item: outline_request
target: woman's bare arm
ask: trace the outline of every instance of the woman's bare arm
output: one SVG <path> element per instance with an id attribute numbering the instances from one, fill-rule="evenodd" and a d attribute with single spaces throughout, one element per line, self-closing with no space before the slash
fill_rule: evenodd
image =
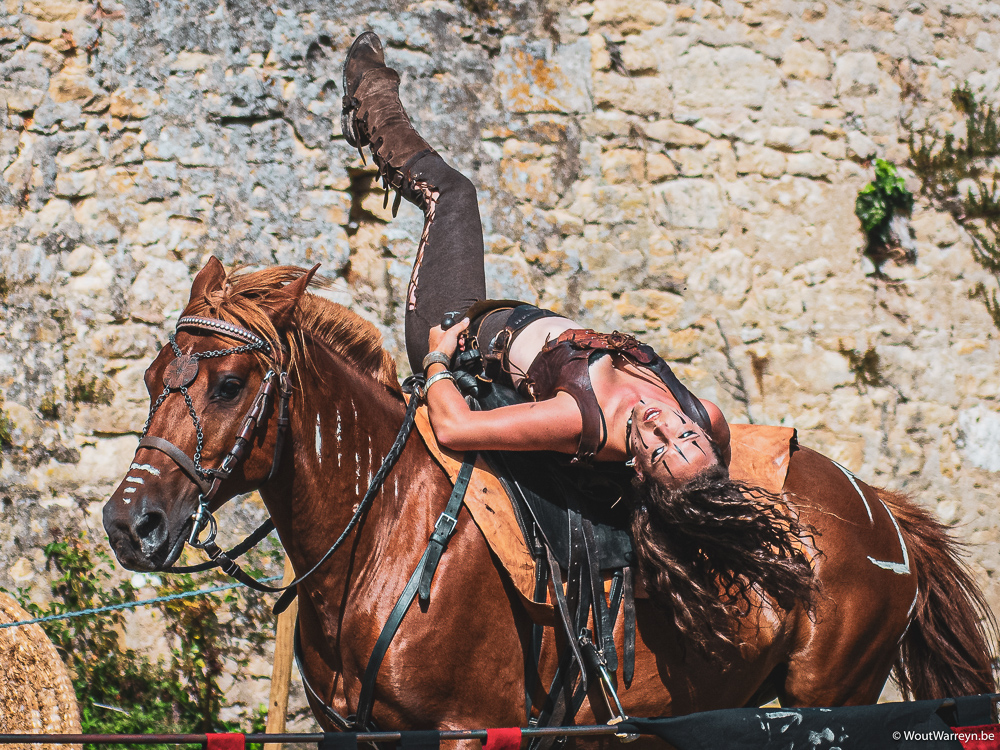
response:
<path id="1" fill-rule="evenodd" d="M 728 423 L 719 407 L 712 402 L 703 399 L 701 402 L 707 411 L 711 422 L 712 429 L 712 433 L 711 437 L 718 447 L 722 456 L 724 463 L 728 466 L 731 459 L 731 435 Z"/>
<path id="2" fill-rule="evenodd" d="M 562 393 L 553 398 L 540 402 L 514 405 L 487 411 L 472 411 L 452 381 L 444 379 L 435 382 L 427 391 L 429 418 L 436 437 L 442 445 L 453 450 L 553 450 L 572 454 L 577 450 L 582 429 L 582 418 L 575 402 L 568 394 Z M 439 326 L 430 330 L 429 350 L 445 352 L 449 357 L 455 352 L 459 338 L 468 326 L 467 318 L 445 332 Z M 433 363 L 427 372 L 428 378 L 447 369 L 442 365 Z"/>
<path id="3" fill-rule="evenodd" d="M 568 394 L 560 393 L 553 398 L 540 402 L 513 405 L 486 411 L 472 411 L 454 384 L 447 380 L 437 381 L 428 391 L 427 396 L 430 423 L 439 442 L 444 446 L 456 451 L 475 450 L 553 450 L 571 454 L 577 451 L 582 427 L 582 418 L 575 401 Z M 443 366 L 435 365 L 429 370 L 431 374 L 443 370 Z"/>

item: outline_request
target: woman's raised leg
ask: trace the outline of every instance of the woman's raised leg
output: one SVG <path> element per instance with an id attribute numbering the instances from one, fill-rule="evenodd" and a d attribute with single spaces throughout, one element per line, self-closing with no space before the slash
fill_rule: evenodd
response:
<path id="1" fill-rule="evenodd" d="M 409 201 L 422 209 L 425 221 L 406 295 L 405 338 L 411 370 L 418 373 L 426 352 L 429 329 L 440 324 L 445 312 L 465 310 L 475 302 L 485 298 L 484 245 L 475 187 L 469 179 L 448 165 L 414 129 L 399 99 L 399 74 L 385 65 L 381 43 L 373 32 L 365 32 L 356 39 L 347 54 L 344 71 L 344 105 L 342 118 L 344 137 L 360 150 L 367 145 L 383 179 Z"/>

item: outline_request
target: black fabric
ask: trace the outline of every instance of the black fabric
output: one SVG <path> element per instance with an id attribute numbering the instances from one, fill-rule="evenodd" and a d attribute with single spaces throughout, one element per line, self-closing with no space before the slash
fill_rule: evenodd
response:
<path id="1" fill-rule="evenodd" d="M 426 182 L 437 196 L 434 202 L 425 206 L 425 240 L 419 248 L 413 293 L 416 306 L 411 306 L 409 286 L 405 301 L 405 336 L 407 353 L 412 373 L 421 372 L 421 363 L 428 350 L 428 336 L 430 328 L 440 325 L 445 312 L 467 310 L 475 302 L 486 298 L 483 236 L 475 187 L 469 179 L 451 167 L 435 152 L 416 160 L 410 171 L 415 181 Z"/>
<path id="2" fill-rule="evenodd" d="M 324 733 L 323 738 L 318 744 L 318 750 L 357 750 L 358 744 L 357 733 L 351 732 L 333 732 L 331 733 Z"/>
<path id="3" fill-rule="evenodd" d="M 439 750 L 440 746 L 440 731 L 408 731 L 401 733 L 401 741 L 399 747 L 403 750 Z"/>
<path id="4" fill-rule="evenodd" d="M 819 750 L 961 750 L 960 741 L 952 738 L 948 724 L 941 718 L 942 700 L 923 701 L 839 708 L 775 708 L 718 710 L 665 719 L 629 719 L 628 723 L 643 733 L 651 733 L 670 743 L 680 750 L 716 750 L 723 747 L 729 750 L 789 750 L 800 747 Z M 967 720 L 978 722 L 984 719 L 982 705 L 990 696 L 975 696 L 970 700 L 963 712 Z"/>

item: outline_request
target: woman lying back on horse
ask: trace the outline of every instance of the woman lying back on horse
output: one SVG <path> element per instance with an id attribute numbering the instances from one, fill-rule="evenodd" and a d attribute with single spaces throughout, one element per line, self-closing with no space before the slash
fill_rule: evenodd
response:
<path id="1" fill-rule="evenodd" d="M 738 599 L 748 606 L 750 588 L 758 585 L 785 607 L 810 597 L 811 567 L 794 541 L 800 529 L 778 498 L 768 498 L 728 479 L 730 430 L 717 405 L 694 397 L 652 349 L 626 333 L 597 334 L 551 311 L 516 303 L 485 304 L 484 246 L 475 186 L 440 157 L 413 128 L 398 98 L 399 75 L 386 65 L 378 36 L 366 31 L 352 45 L 345 62 L 343 133 L 358 148 L 369 145 L 382 177 L 403 196 L 424 211 L 425 222 L 406 297 L 406 345 L 412 371 L 425 373 L 430 422 L 440 444 L 455 450 L 555 450 L 585 461 L 626 462 L 635 469 L 637 489 L 633 532 L 650 588 L 697 598 L 716 615 L 680 625 L 684 630 L 719 626 L 726 605 Z M 489 411 L 472 411 L 457 387 L 449 367 L 461 343 L 472 339 L 496 372 L 530 400 Z M 697 576 L 677 556 L 677 545 L 664 537 L 665 531 L 681 538 L 686 524 L 692 531 L 713 514 L 740 520 L 740 532 L 715 540 L 698 530 L 687 554 L 702 558 Z M 440 324 L 446 312 L 469 315 L 445 331 Z"/>

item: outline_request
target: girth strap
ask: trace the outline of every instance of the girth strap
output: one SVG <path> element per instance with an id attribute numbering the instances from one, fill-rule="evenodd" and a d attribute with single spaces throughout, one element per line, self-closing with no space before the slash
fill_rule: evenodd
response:
<path id="1" fill-rule="evenodd" d="M 212 488 L 213 482 L 202 477 L 197 470 L 193 460 L 186 454 L 171 442 L 156 436 L 146 435 L 139 442 L 137 449 L 142 448 L 157 450 L 167 455 L 188 475 L 190 479 L 198 485 L 202 495 L 207 495 Z"/>
<path id="2" fill-rule="evenodd" d="M 363 730 L 369 722 L 374 701 L 374 691 L 380 666 L 389 647 L 418 591 L 426 585 L 426 594 L 428 598 L 430 584 L 444 548 L 456 529 L 458 516 L 474 467 L 477 453 L 471 452 L 466 455 L 445 510 L 439 517 L 427 547 L 388 618 L 374 647 L 362 679 L 362 686 L 353 726 Z M 421 593 L 421 601 L 427 601 Z"/>

